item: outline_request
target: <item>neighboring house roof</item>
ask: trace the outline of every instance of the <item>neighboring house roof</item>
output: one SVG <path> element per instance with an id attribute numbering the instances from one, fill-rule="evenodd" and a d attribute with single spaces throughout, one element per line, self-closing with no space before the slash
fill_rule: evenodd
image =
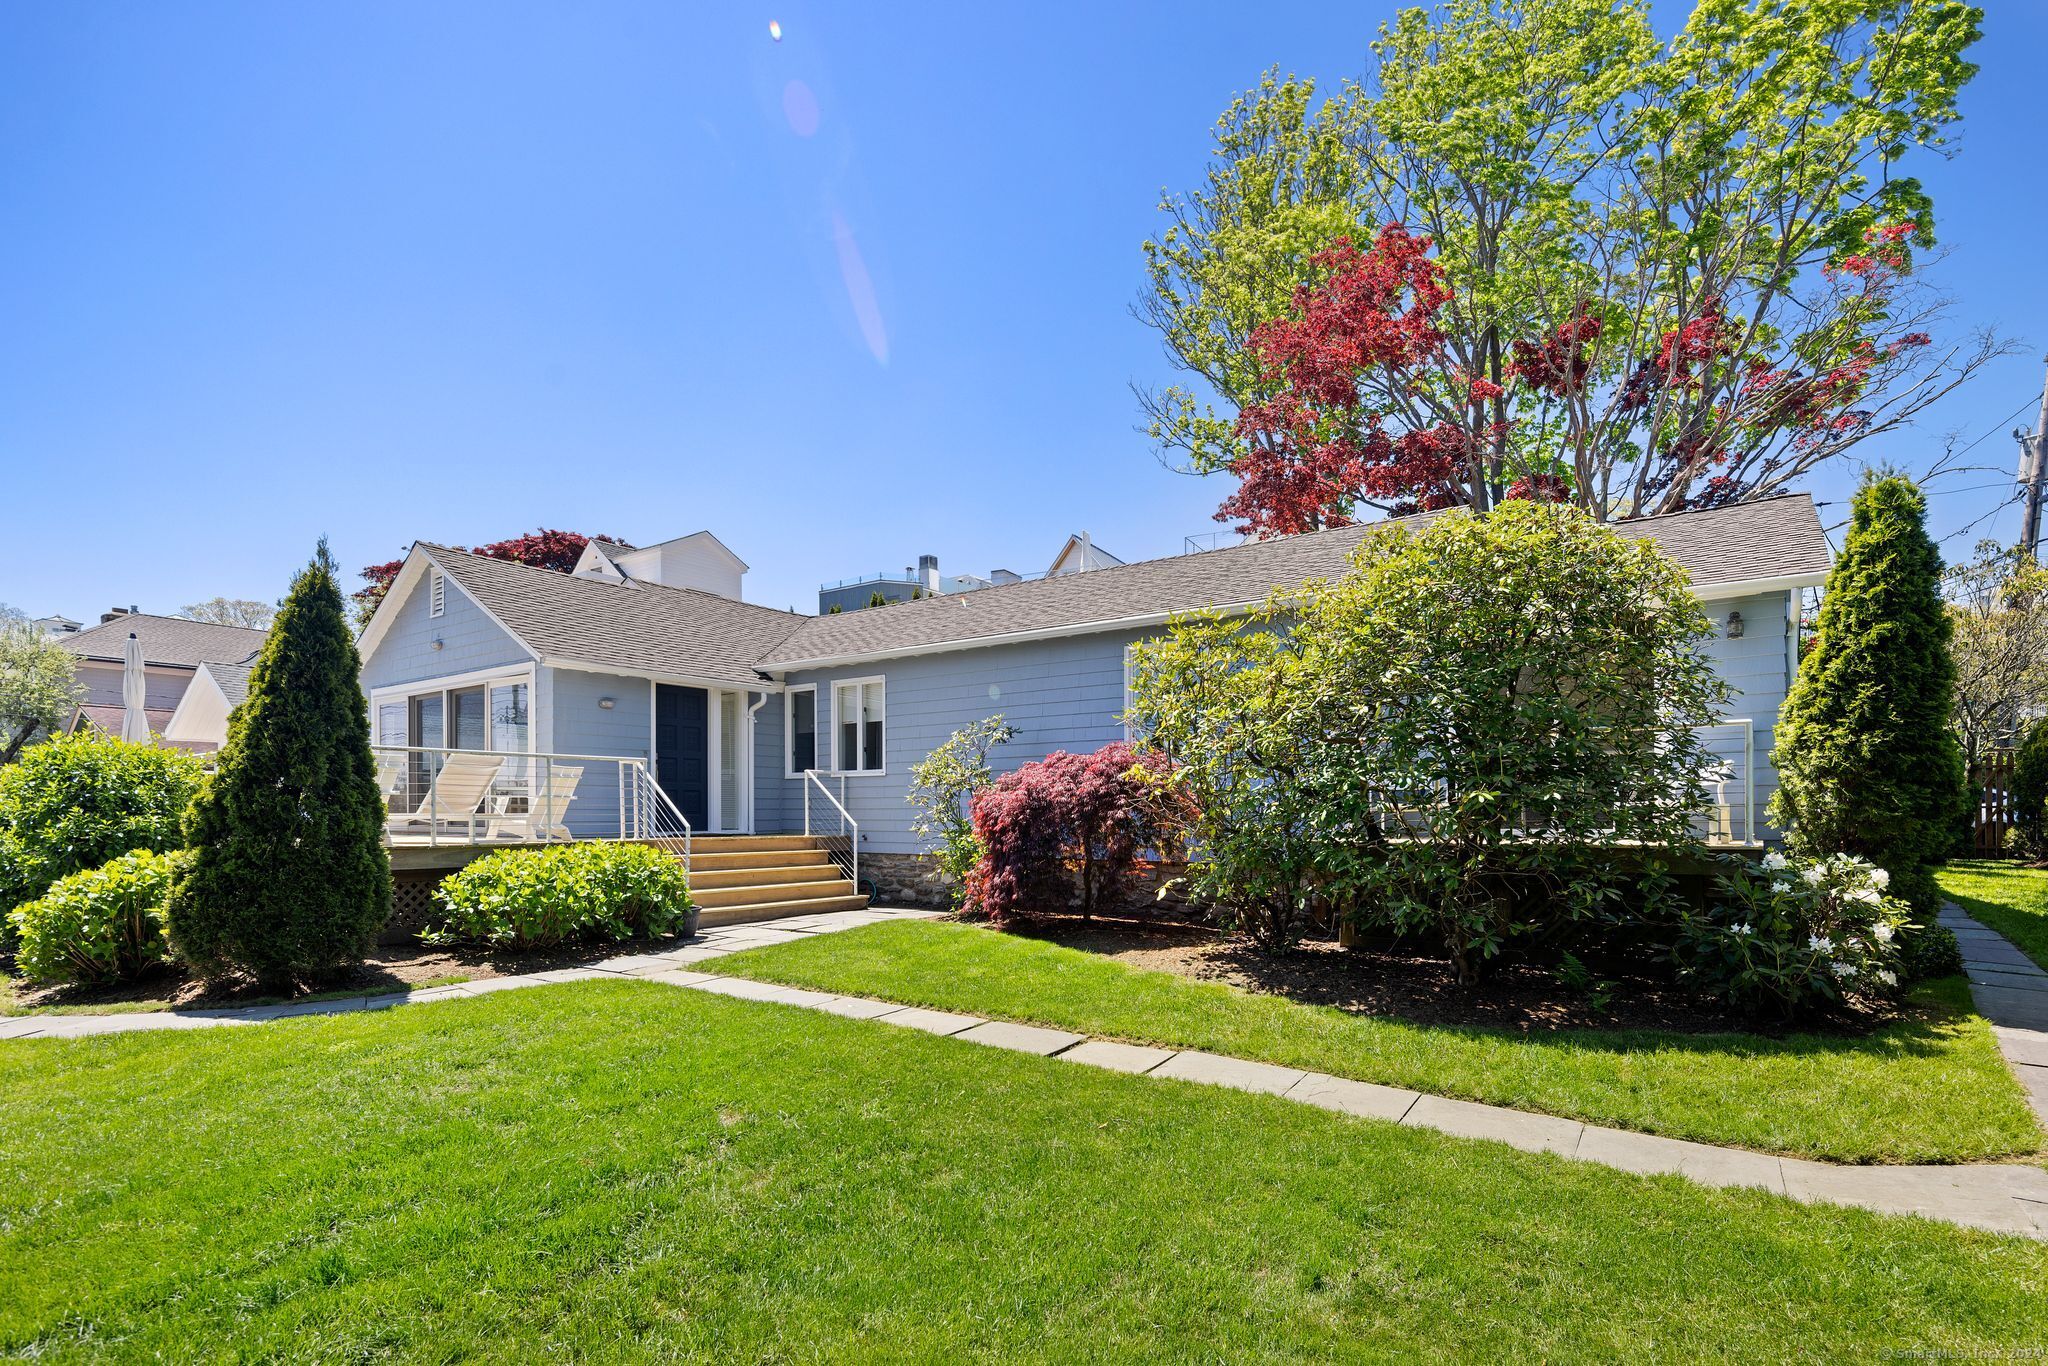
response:
<path id="1" fill-rule="evenodd" d="M 1363 537 L 1387 525 L 1420 526 L 1440 513 L 1427 513 L 1365 525 L 1263 540 L 1213 550 L 890 605 L 881 609 L 808 618 L 764 659 L 762 667 L 779 671 L 972 645 L 1154 623 L 1169 615 L 1204 608 L 1244 607 L 1311 579 L 1336 577 L 1347 569 L 1350 553 Z M 1795 494 L 1749 503 L 1614 524 L 1623 536 L 1651 539 L 1690 573 L 1695 590 L 1779 587 L 1823 582 L 1833 558 L 1810 496 Z"/>
<path id="2" fill-rule="evenodd" d="M 643 582 L 631 587 L 422 544 L 419 548 L 505 629 L 547 663 L 727 685 L 758 686 L 763 679 L 752 665 L 808 618 L 698 590 Z"/>
<path id="3" fill-rule="evenodd" d="M 124 720 L 124 708 L 120 705 L 85 704 L 79 707 L 70 728 L 75 731 L 82 722 L 115 737 L 122 735 Z M 162 734 L 174 714 L 174 709 L 160 708 L 145 708 L 145 714 L 149 730 L 153 733 Z"/>
<path id="4" fill-rule="evenodd" d="M 86 659 L 119 663 L 124 660 L 127 637 L 133 631 L 141 642 L 145 663 L 191 669 L 208 660 L 241 659 L 260 649 L 267 633 L 261 630 L 213 624 L 181 618 L 131 613 L 58 638 L 67 651 Z"/>
<path id="5" fill-rule="evenodd" d="M 1084 532 L 1070 535 L 1047 570 L 1046 577 L 1056 576 L 1064 572 L 1079 572 L 1123 565 L 1127 563 L 1094 543 Z M 1074 569 L 1062 570 L 1070 557 L 1075 557 L 1079 562 Z"/>
<path id="6" fill-rule="evenodd" d="M 214 681 L 227 701 L 230 710 L 238 706 L 247 698 L 250 678 L 255 660 L 253 655 L 246 659 L 234 662 L 208 661 L 200 666 Z"/>

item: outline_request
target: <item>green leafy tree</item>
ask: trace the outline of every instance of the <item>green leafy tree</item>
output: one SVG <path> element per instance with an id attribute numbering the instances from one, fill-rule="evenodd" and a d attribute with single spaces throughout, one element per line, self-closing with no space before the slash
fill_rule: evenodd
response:
<path id="1" fill-rule="evenodd" d="M 222 625 L 255 629 L 267 629 L 275 618 L 276 608 L 271 604 L 245 599 L 234 599 L 218 596 L 204 602 L 185 605 L 180 611 L 179 615 L 192 620 Z"/>
<path id="2" fill-rule="evenodd" d="M 964 899 L 967 876 L 982 855 L 982 845 L 974 831 L 970 806 L 973 797 L 994 780 L 988 757 L 991 749 L 1014 739 L 1015 731 L 999 713 L 962 727 L 912 768 L 912 784 L 906 800 L 917 810 L 911 821 L 911 833 L 933 851 L 956 906 Z"/>
<path id="3" fill-rule="evenodd" d="M 2019 852 L 2030 858 L 2039 858 L 2044 848 L 2044 821 L 2048 821 L 2048 719 L 2035 721 L 2025 732 L 2014 758 L 2010 783 L 2010 799 Z"/>
<path id="4" fill-rule="evenodd" d="M 1338 438 L 1371 452 L 1378 431 L 1428 439 L 1440 466 L 1395 480 L 1332 479 L 1322 515 L 1340 521 L 1370 507 L 1494 503 L 1532 490 L 1572 500 L 1599 518 L 1768 496 L 1858 442 L 1903 424 L 2006 348 L 1989 336 L 1935 345 L 1938 303 L 1912 275 L 1913 253 L 1934 245 L 1930 198 L 1900 163 L 1941 149 L 1954 123 L 1982 13 L 1954 0 L 1701 0 L 1671 40 L 1658 39 L 1645 0 L 1453 0 L 1403 12 L 1379 31 L 1370 78 L 1325 97 L 1310 83 L 1271 75 L 1225 110 L 1204 184 L 1163 201 L 1169 225 L 1145 247 L 1149 286 L 1137 309 L 1190 382 L 1139 395 L 1164 460 L 1199 474 L 1273 457 L 1284 428 L 1267 405 L 1288 398 L 1285 417 L 1315 419 L 1284 442 L 1319 451 Z M 1341 237 L 1362 248 L 1391 223 L 1429 240 L 1453 297 L 1429 319 L 1442 342 L 1423 367 L 1362 366 L 1338 406 L 1327 376 L 1316 376 L 1322 405 L 1303 414 L 1259 330 L 1291 321 L 1344 259 L 1328 252 Z"/>
<path id="5" fill-rule="evenodd" d="M 1957 668 L 1954 725 L 1967 764 L 1973 764 L 1988 752 L 2014 743 L 2026 720 L 2048 709 L 2048 573 L 2020 548 L 1985 541 L 1978 544 L 1970 561 L 1947 569 L 1942 583 L 1953 628 L 1952 654 Z"/>
<path id="6" fill-rule="evenodd" d="M 1940 906 L 1930 867 L 1945 858 L 1964 793 L 1964 764 L 1951 722 L 1956 676 L 1950 653 L 1952 622 L 1941 599 L 1941 557 L 1925 526 L 1926 499 L 1911 481 L 1896 475 L 1869 478 L 1855 496 L 1850 527 L 1822 600 L 1816 638 L 1803 661 L 1780 719 L 1773 756 L 1781 784 L 1772 809 L 1795 851 L 1810 858 L 1844 852 L 1865 858 L 1890 872 L 1893 890 L 1927 921 Z"/>
<path id="7" fill-rule="evenodd" d="M 186 828 L 194 859 L 173 892 L 167 912 L 174 944 L 181 956 L 210 977 L 238 969 L 269 983 L 317 978 L 359 960 L 391 911 L 391 876 L 381 838 L 386 809 L 376 781 L 358 654 L 331 557 L 323 540 L 313 561 L 295 579 L 251 675 L 248 697 L 234 712 L 215 776 L 193 806 Z"/>
<path id="8" fill-rule="evenodd" d="M 0 615 L 0 766 L 11 764 L 38 735 L 46 738 L 60 733 L 86 694 L 75 678 L 74 659 L 57 641 L 47 640 L 32 624 L 12 615 Z"/>
<path id="9" fill-rule="evenodd" d="M 1343 910 L 1374 926 L 1435 937 L 1467 983 L 1517 936 L 1625 908 L 1635 888 L 1612 855 L 1618 842 L 1684 851 L 1697 845 L 1707 759 L 1699 731 L 1726 699 L 1726 688 L 1699 649 L 1711 626 L 1683 571 L 1646 540 L 1628 540 L 1571 508 L 1517 501 L 1484 516 L 1454 512 L 1415 529 L 1393 526 L 1363 538 L 1346 576 L 1276 597 L 1248 621 L 1204 615 L 1175 623 L 1166 636 L 1134 647 L 1133 717 L 1172 760 L 1197 812 L 1195 888 L 1238 914 L 1262 943 L 1282 945 L 1320 908 Z"/>

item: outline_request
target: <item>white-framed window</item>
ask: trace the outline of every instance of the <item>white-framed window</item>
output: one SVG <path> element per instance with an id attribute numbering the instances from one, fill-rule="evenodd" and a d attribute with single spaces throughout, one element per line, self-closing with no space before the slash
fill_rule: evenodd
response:
<path id="1" fill-rule="evenodd" d="M 833 756 L 835 773 L 853 775 L 874 775 L 886 772 L 885 755 L 885 683 L 881 676 L 835 682 L 832 695 Z"/>
<path id="2" fill-rule="evenodd" d="M 799 778 L 807 771 L 824 767 L 819 763 L 818 742 L 817 691 L 814 685 L 786 689 L 784 700 L 784 772 L 786 778 Z"/>
<path id="3" fill-rule="evenodd" d="M 430 574 L 430 617 L 437 618 L 443 616 L 445 605 L 445 576 L 439 569 L 431 569 Z"/>

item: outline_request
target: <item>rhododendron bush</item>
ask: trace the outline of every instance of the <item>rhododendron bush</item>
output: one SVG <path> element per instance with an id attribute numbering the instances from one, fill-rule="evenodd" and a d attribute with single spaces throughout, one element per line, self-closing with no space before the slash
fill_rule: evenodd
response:
<path id="1" fill-rule="evenodd" d="M 1118 741 L 1088 755 L 1057 752 L 1000 777 L 972 799 L 972 822 L 982 852 L 968 879 L 968 905 L 1000 923 L 1024 914 L 1061 912 L 1076 904 L 1084 916 L 1115 908 L 1125 900 L 1146 850 L 1170 857 L 1177 850 L 1189 813 L 1185 794 L 1171 783 L 1172 765 L 1162 757 Z"/>
<path id="2" fill-rule="evenodd" d="M 1618 845 L 1696 852 L 1709 762 L 1697 727 L 1711 720 L 1727 691 L 1697 647 L 1710 626 L 1682 571 L 1647 541 L 1627 539 L 1569 507 L 1518 501 L 1481 516 L 1455 512 L 1415 530 L 1393 526 L 1363 537 L 1346 576 L 1276 597 L 1248 620 L 1209 614 L 1176 621 L 1165 637 L 1134 645 L 1133 719 L 1177 766 L 1172 775 L 1198 811 L 1189 875 L 1199 893 L 1266 947 L 1285 947 L 1319 916 L 1344 913 L 1362 928 L 1434 941 L 1468 984 L 1501 954 L 1574 922 L 1646 912 L 1644 884 Z"/>
<path id="3" fill-rule="evenodd" d="M 1887 871 L 1848 854 L 1799 863 L 1772 852 L 1755 872 L 1742 865 L 1719 879 L 1715 903 L 1706 913 L 1684 916 L 1674 955 L 1682 981 L 1746 1012 L 1789 1018 L 1848 1003 L 1881 1001 L 1898 994 L 1904 933 L 1910 928 L 1908 907 L 1890 895 Z"/>
<path id="4" fill-rule="evenodd" d="M 1660 39 L 1646 4 L 1593 0 L 1449 0 L 1404 11 L 1380 31 L 1370 77 L 1325 99 L 1310 82 L 1269 78 L 1225 111 L 1205 183 L 1161 204 L 1171 223 L 1146 249 L 1151 288 L 1138 309 L 1194 383 L 1141 395 L 1163 458 L 1193 473 L 1233 472 L 1240 485 L 1217 515 L 1255 533 L 1308 531 L 1388 511 L 1533 499 L 1572 501 L 1597 518 L 1645 515 L 1769 496 L 1859 442 L 1901 426 L 2006 348 L 1990 336 L 1937 343 L 1941 305 L 1915 272 L 1934 239 L 1930 197 L 1899 162 L 1938 151 L 1955 121 L 1980 15 L 1951 0 L 1887 0 L 1835 5 L 1700 3 L 1674 36 Z"/>

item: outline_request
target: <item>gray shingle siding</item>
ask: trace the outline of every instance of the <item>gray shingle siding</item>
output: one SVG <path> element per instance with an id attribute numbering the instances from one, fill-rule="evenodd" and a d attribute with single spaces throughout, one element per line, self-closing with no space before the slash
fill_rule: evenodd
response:
<path id="1" fill-rule="evenodd" d="M 379 687 L 458 675 L 477 670 L 522 664 L 531 661 L 534 655 L 494 623 L 451 576 L 446 581 L 443 616 L 431 616 L 430 574 L 396 609 L 396 613 L 374 653 L 363 664 L 363 685 L 366 692 Z M 435 639 L 442 640 L 443 649 L 433 649 Z"/>
<path id="2" fill-rule="evenodd" d="M 832 734 L 831 682 L 879 675 L 885 679 L 885 774 L 827 776 L 827 786 L 842 798 L 861 829 L 863 850 L 896 854 L 922 851 L 909 829 L 912 811 L 907 801 L 912 766 L 961 727 L 999 712 L 1017 729 L 1016 739 L 992 752 L 991 764 L 1000 774 L 1059 750 L 1084 751 L 1122 738 L 1124 646 L 1145 632 L 1124 631 L 1049 641 L 990 647 L 791 675 L 788 682 L 818 684 L 822 763 L 828 755 L 824 734 Z M 777 784 L 788 791 L 783 803 L 795 801 L 798 783 L 780 780 L 780 728 L 775 735 Z M 758 799 L 757 811 L 768 808 L 766 799 Z"/>
<path id="3" fill-rule="evenodd" d="M 863 850 L 885 853 L 922 852 L 910 831 L 910 768 L 959 728 L 1000 711 L 1018 731 L 1017 737 L 992 753 L 992 768 L 1003 773 L 1056 751 L 1086 752 L 1123 737 L 1124 647 L 1153 631 L 1128 630 L 1046 641 L 968 649 L 789 675 L 788 683 L 818 685 L 821 729 L 831 727 L 831 683 L 879 675 L 886 681 L 885 774 L 829 776 L 826 782 L 860 824 Z M 1732 609 L 1742 611 L 1746 632 L 1738 641 L 1716 634 L 1705 650 L 1737 692 L 1724 715 L 1755 719 L 1756 811 L 1760 824 L 1776 778 L 1767 761 L 1773 723 L 1787 691 L 1785 619 L 1793 595 L 1780 592 L 1707 603 L 1718 629 Z M 779 721 L 773 732 L 775 768 L 760 765 L 757 817 L 773 810 L 794 810 L 790 829 L 802 828 L 799 784 L 779 779 L 782 737 Z M 1715 746 L 1739 760 L 1739 738 Z"/>
<path id="4" fill-rule="evenodd" d="M 650 686 L 646 680 L 555 668 L 540 671 L 548 677 L 554 736 L 553 753 L 647 759 L 651 741 Z M 585 772 L 569 811 L 569 827 L 577 834 L 617 835 L 619 828 L 619 773 L 616 764 L 584 764 Z M 598 702 L 605 697 L 613 698 L 613 708 L 602 708 Z"/>

